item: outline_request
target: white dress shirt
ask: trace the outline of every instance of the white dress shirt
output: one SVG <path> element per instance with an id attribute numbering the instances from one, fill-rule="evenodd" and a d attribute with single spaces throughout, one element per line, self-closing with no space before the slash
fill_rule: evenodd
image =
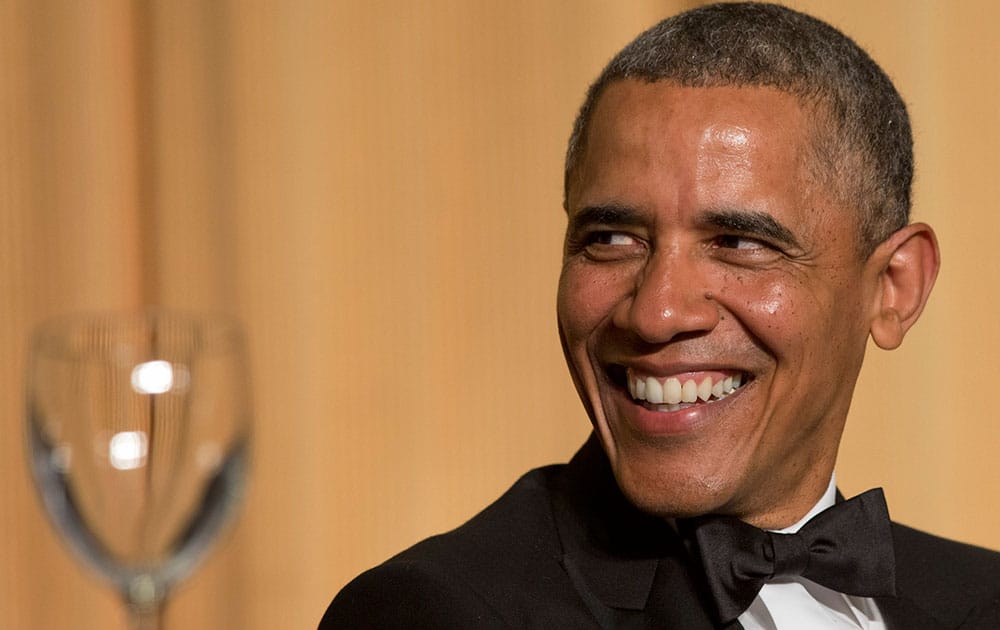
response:
<path id="1" fill-rule="evenodd" d="M 832 590 L 801 577 L 791 577 L 772 580 L 765 584 L 749 608 L 737 618 L 746 630 L 822 630 L 826 629 L 873 630 L 887 630 L 884 621 L 873 599 L 847 595 Z M 787 528 L 773 531 L 780 533 L 795 533 L 811 519 L 824 510 L 834 505 L 836 501 L 835 475 L 823 496 L 799 522 Z"/>

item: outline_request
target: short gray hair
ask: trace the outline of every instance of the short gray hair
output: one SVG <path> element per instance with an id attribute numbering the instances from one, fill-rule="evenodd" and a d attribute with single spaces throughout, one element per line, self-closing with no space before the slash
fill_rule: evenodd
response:
<path id="1" fill-rule="evenodd" d="M 742 86 L 770 87 L 793 95 L 817 114 L 818 122 L 813 134 L 814 174 L 831 187 L 840 201 L 857 209 L 859 216 L 859 250 L 865 259 L 881 241 L 909 222 L 913 161 L 911 126 L 904 102 L 886 74 L 855 42 L 825 22 L 779 5 L 750 2 L 706 5 L 664 20 L 638 36 L 612 59 L 589 89 L 570 136 L 565 165 L 564 194 L 568 197 L 571 182 L 586 145 L 588 126 L 596 102 L 608 85 L 619 80 L 669 81 L 689 87 Z"/>

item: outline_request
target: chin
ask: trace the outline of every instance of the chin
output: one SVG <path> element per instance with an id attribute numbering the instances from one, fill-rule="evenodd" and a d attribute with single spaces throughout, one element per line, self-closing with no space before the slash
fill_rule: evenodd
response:
<path id="1" fill-rule="evenodd" d="M 627 455 L 618 451 L 612 465 L 617 483 L 630 502 L 643 512 L 667 518 L 672 517 L 684 518 L 720 512 L 732 502 L 733 488 L 726 480 L 732 477 L 717 471 L 695 470 L 679 470 L 663 461 L 668 456 L 661 453 L 650 453 Z"/>

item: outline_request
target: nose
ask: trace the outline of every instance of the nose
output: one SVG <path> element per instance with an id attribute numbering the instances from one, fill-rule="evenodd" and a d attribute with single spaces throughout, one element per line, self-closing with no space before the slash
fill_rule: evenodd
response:
<path id="1" fill-rule="evenodd" d="M 676 250 L 657 252 L 651 257 L 636 280 L 636 285 L 630 298 L 620 302 L 613 315 L 613 323 L 620 329 L 629 331 L 648 343 L 657 344 L 667 343 L 679 335 L 704 333 L 712 330 L 720 322 L 719 306 L 713 298 L 705 270 L 688 254 Z"/>

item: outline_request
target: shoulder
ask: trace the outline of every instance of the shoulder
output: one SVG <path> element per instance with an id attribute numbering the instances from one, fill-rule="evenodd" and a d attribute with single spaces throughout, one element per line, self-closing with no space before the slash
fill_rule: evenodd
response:
<path id="1" fill-rule="evenodd" d="M 562 466 L 550 466 L 529 472 L 495 502 L 462 526 L 450 532 L 424 540 L 356 578 L 334 598 L 319 628 L 498 628 L 519 627 L 510 617 L 533 606 L 532 600 L 559 596 L 548 588 L 559 590 L 561 572 L 561 547 L 551 511 L 551 482 Z M 524 584 L 536 584 L 536 588 L 527 591 Z"/>
<path id="2" fill-rule="evenodd" d="M 938 586 L 941 581 L 952 583 L 963 589 L 973 588 L 979 583 L 985 588 L 1000 589 L 1000 552 L 943 538 L 909 527 L 894 523 L 892 531 L 897 560 L 900 570 L 905 572 L 906 579 L 916 586 L 922 584 Z"/>
<path id="3" fill-rule="evenodd" d="M 358 576 L 338 593 L 326 611 L 318 630 L 408 629 L 423 630 L 439 629 L 443 630 L 473 627 L 494 630 L 507 628 L 498 612 L 472 590 L 464 588 L 444 566 L 401 559 L 393 559 Z"/>
<path id="4" fill-rule="evenodd" d="M 897 584 L 901 593 L 918 602 L 923 602 L 938 611 L 971 611 L 972 617 L 989 615 L 1000 626 L 1000 552 L 943 538 L 905 526 L 893 523 L 893 535 L 897 564 Z"/>

